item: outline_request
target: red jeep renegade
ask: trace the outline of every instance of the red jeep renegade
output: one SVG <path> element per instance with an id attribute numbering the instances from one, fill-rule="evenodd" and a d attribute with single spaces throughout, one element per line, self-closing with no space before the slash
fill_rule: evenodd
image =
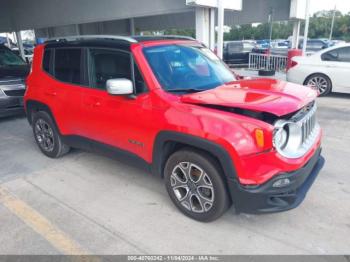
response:
<path id="1" fill-rule="evenodd" d="M 271 79 L 240 80 L 207 48 L 194 40 L 183 37 L 149 37 L 79 36 L 52 40 L 36 47 L 31 73 L 27 81 L 28 87 L 25 96 L 25 105 L 28 119 L 33 128 L 34 136 L 41 151 L 49 157 L 57 158 L 68 152 L 71 147 L 97 151 L 113 155 L 146 168 L 156 175 L 164 178 L 166 187 L 172 201 L 185 215 L 200 221 L 211 221 L 218 218 L 233 204 L 237 212 L 254 213 L 278 212 L 294 208 L 301 203 L 323 165 L 324 161 L 321 155 L 321 130 L 316 118 L 316 91 L 311 88 Z"/>

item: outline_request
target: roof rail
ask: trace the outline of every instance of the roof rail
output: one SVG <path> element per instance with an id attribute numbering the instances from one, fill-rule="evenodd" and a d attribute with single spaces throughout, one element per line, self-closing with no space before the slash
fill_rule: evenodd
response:
<path id="1" fill-rule="evenodd" d="M 188 40 L 196 40 L 193 38 L 188 36 L 174 35 L 149 35 L 143 36 L 139 35 L 131 36 L 131 37 L 137 39 L 135 40 L 142 39 L 171 39 Z"/>
<path id="2" fill-rule="evenodd" d="M 61 42 L 81 40 L 88 39 L 103 39 L 120 40 L 125 41 L 131 43 L 136 43 L 137 41 L 131 37 L 124 36 L 106 35 L 78 35 L 76 36 L 70 36 L 60 37 L 48 39 L 45 43 Z"/>
<path id="3" fill-rule="evenodd" d="M 178 39 L 191 40 L 195 40 L 194 38 L 189 36 L 173 35 L 164 35 L 164 38 L 173 38 Z"/>

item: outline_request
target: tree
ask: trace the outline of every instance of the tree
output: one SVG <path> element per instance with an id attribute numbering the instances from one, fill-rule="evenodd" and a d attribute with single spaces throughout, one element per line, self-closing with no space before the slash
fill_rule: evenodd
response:
<path id="1" fill-rule="evenodd" d="M 232 40 L 255 39 L 255 40 L 262 39 L 269 39 L 269 23 L 264 23 L 254 27 L 251 25 L 233 26 L 230 32 L 224 35 L 225 40 Z M 310 19 L 309 38 L 328 38 L 330 33 L 333 13 L 333 10 L 329 11 L 321 11 L 314 14 Z M 333 38 L 336 39 L 350 41 L 350 13 L 344 15 L 340 12 L 336 10 Z M 289 22 L 274 22 L 273 26 L 273 30 L 272 39 L 286 39 L 292 35 L 293 26 L 293 22 L 287 21 Z M 301 32 L 303 32 L 304 28 L 304 23 L 302 23 Z"/>

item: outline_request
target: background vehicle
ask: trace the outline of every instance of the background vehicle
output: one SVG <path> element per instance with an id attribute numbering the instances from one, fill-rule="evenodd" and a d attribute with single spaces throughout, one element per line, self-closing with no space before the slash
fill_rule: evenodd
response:
<path id="1" fill-rule="evenodd" d="M 25 56 L 26 60 L 27 63 L 31 63 L 33 58 L 33 49 L 27 48 L 25 48 L 24 51 Z M 17 48 L 12 48 L 12 53 L 13 51 L 16 55 L 20 56 L 20 52 L 18 48 L 16 47 Z"/>
<path id="2" fill-rule="evenodd" d="M 252 51 L 252 53 L 264 54 L 268 54 L 270 52 L 270 48 L 271 48 L 269 40 L 257 40 L 255 45 Z"/>
<path id="3" fill-rule="evenodd" d="M 297 57 L 293 58 L 293 67 L 288 71 L 287 76 L 288 81 L 300 84 L 308 85 L 318 89 L 321 95 L 328 95 L 331 91 L 342 92 L 350 92 L 350 86 L 349 76 L 350 70 L 350 44 L 340 44 L 324 50 L 307 57 Z"/>
<path id="4" fill-rule="evenodd" d="M 270 48 L 270 40 L 257 40 L 256 43 L 255 48 L 260 49 L 266 49 Z"/>
<path id="5" fill-rule="evenodd" d="M 228 41 L 224 43 L 223 56 L 223 58 L 224 62 L 230 65 L 243 66 L 245 66 L 249 64 L 249 55 L 252 51 L 254 47 L 254 41 L 242 40 L 244 41 Z"/>
<path id="6" fill-rule="evenodd" d="M 317 39 L 310 39 L 307 41 L 306 52 L 310 54 L 311 54 L 327 48 L 331 46 L 333 44 L 328 41 L 329 40 Z M 303 42 L 304 41 L 300 40 L 298 48 L 301 49 L 303 49 Z"/>
<path id="7" fill-rule="evenodd" d="M 29 66 L 18 56 L 5 46 L 0 45 L 0 117 L 23 113 L 23 98 L 25 91 L 25 85 L 24 81 L 29 72 Z"/>
<path id="8" fill-rule="evenodd" d="M 10 48 L 15 47 L 15 45 L 11 39 L 6 37 L 0 36 L 0 45 L 3 45 Z"/>
<path id="9" fill-rule="evenodd" d="M 270 79 L 248 80 L 237 80 L 232 72 L 219 58 L 203 45 L 189 38 L 159 36 L 153 37 L 80 36 L 50 41 L 36 48 L 31 74 L 28 78 L 28 89 L 25 96 L 25 103 L 28 120 L 32 126 L 35 139 L 42 153 L 51 158 L 56 158 L 68 153 L 70 147 L 78 147 L 120 157 L 145 168 L 164 179 L 169 196 L 179 210 L 189 217 L 201 221 L 211 221 L 221 216 L 233 202 L 237 212 L 256 213 L 278 212 L 294 208 L 302 202 L 323 164 L 320 154 L 321 130 L 315 118 L 317 92 L 310 88 Z"/>

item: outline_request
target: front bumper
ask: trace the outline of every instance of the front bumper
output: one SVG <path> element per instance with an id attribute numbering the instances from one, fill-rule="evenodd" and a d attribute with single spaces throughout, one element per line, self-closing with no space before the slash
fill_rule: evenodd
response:
<path id="1" fill-rule="evenodd" d="M 0 117 L 5 117 L 9 116 L 18 115 L 24 114 L 23 99 L 23 97 L 1 97 L 0 100 Z"/>
<path id="2" fill-rule="evenodd" d="M 321 154 L 321 148 L 319 148 L 310 160 L 300 169 L 296 171 L 277 175 L 262 185 L 253 187 L 254 186 L 243 186 L 238 182 L 233 180 L 229 180 L 228 185 L 232 200 L 238 213 L 240 212 L 253 214 L 262 213 L 269 213 L 285 211 L 295 208 L 300 205 L 316 178 L 318 174 L 324 165 L 325 161 Z M 288 178 L 291 182 L 288 186 L 281 188 L 274 188 L 273 185 L 276 181 L 283 178 Z"/>

